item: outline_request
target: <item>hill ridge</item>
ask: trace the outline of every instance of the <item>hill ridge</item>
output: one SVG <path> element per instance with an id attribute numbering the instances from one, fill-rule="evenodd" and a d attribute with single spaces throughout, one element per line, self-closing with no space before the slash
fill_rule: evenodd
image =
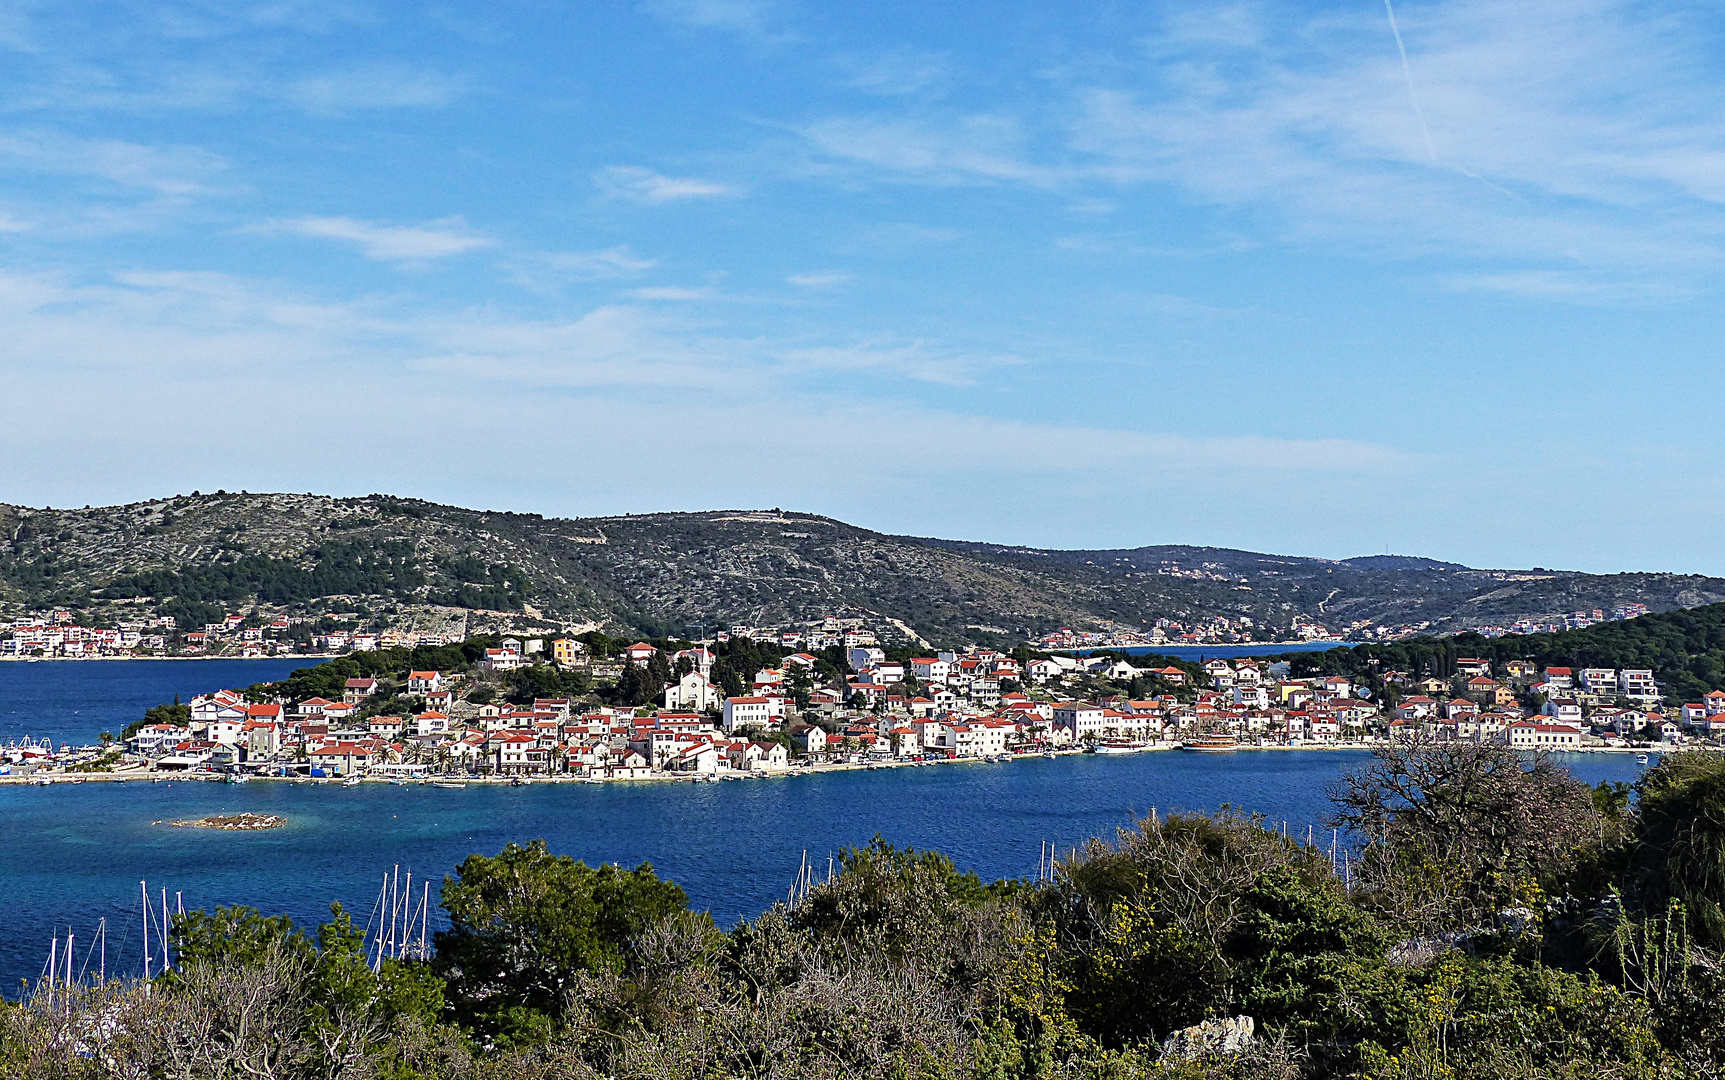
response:
<path id="1" fill-rule="evenodd" d="M 1062 627 L 1147 631 L 1160 618 L 1187 628 L 1217 619 L 1259 640 L 1285 638 L 1302 622 L 1340 633 L 1355 624 L 1411 628 L 1434 634 L 1575 612 L 1644 606 L 1655 612 L 1725 601 L 1725 579 L 1667 573 L 1592 575 L 1578 572 L 1478 569 L 1415 556 L 1368 556 L 1338 560 L 1179 544 L 1103 549 L 1063 549 L 887 534 L 823 515 L 776 507 L 572 517 L 458 507 L 384 494 L 345 497 L 288 493 L 215 492 L 72 510 L 0 505 L 0 603 L 14 609 L 60 605 L 95 611 L 172 609 L 191 617 L 259 602 L 269 609 L 314 608 L 335 595 L 374 611 L 393 605 L 515 610 L 529 604 L 556 619 L 634 632 L 684 631 L 702 626 L 790 624 L 834 613 L 900 621 L 937 644 L 1012 643 Z"/>

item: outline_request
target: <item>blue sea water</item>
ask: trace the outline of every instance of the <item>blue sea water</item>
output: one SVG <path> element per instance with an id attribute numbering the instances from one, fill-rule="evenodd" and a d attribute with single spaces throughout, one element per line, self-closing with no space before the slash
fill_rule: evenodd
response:
<path id="1" fill-rule="evenodd" d="M 98 660 L 23 662 L 0 662 L 0 743 L 12 742 L 22 737 L 49 738 L 56 744 L 84 745 L 95 742 L 102 730 L 117 734 L 152 706 L 222 688 L 242 688 L 257 682 L 275 680 L 318 660 L 280 658 L 251 660 Z"/>
<path id="2" fill-rule="evenodd" d="M 51 936 L 70 927 L 85 944 L 100 919 L 107 918 L 109 971 L 136 971 L 139 965 L 139 881 L 182 895 L 187 908 L 246 903 L 308 925 L 326 918 L 330 901 L 341 901 L 365 924 L 384 872 L 397 865 L 437 884 L 464 856 L 543 836 L 555 851 L 594 862 L 652 863 L 725 926 L 756 915 L 785 894 L 805 853 L 823 871 L 829 855 L 879 834 L 893 844 L 938 849 L 988 879 L 1034 875 L 1043 841 L 1069 848 L 1123 826 L 1154 808 L 1211 811 L 1225 803 L 1264 815 L 1298 833 L 1321 826 L 1329 810 L 1326 788 L 1366 755 L 1351 751 L 1248 751 L 1212 756 L 1169 751 L 1119 757 L 1077 756 L 702 784 L 653 783 L 438 789 L 427 786 L 161 783 L 0 786 L 0 906 L 8 932 L 0 937 L 0 989 L 41 973 Z M 71 716 L 55 716 L 57 697 L 37 701 L 28 715 L 42 732 L 50 722 L 70 732 L 95 715 L 109 730 L 179 676 L 158 668 L 203 668 L 188 690 L 220 674 L 211 661 L 201 665 L 147 664 L 138 673 L 142 688 L 115 677 L 119 662 L 29 666 L 62 668 L 50 680 Z M 275 831 L 236 833 L 170 827 L 157 821 L 239 811 L 285 814 L 290 824 Z M 1633 779 L 1639 768 L 1627 755 L 1575 755 L 1566 763 L 1586 781 Z M 259 667 L 214 679 L 215 685 L 271 677 Z M 135 704 L 107 709 L 107 693 Z M 23 665 L 0 665 L 2 679 Z"/>

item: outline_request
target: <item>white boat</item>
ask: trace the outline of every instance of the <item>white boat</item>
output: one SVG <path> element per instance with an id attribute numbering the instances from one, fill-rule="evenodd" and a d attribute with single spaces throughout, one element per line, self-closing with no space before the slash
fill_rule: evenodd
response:
<path id="1" fill-rule="evenodd" d="M 1640 754 L 1637 758 L 1637 764 L 1643 766 L 1647 765 L 1649 762 L 1649 755 L 1645 754 Z"/>
<path id="2" fill-rule="evenodd" d="M 357 786 L 361 782 L 361 777 L 357 775 L 352 775 L 343 780 L 342 786 L 347 787 Z"/>
<path id="3" fill-rule="evenodd" d="M 1206 733 L 1182 742 L 1182 749 L 1193 751 L 1212 753 L 1227 753 L 1235 751 L 1238 746 L 1236 735 L 1226 733 Z"/>
<path id="4" fill-rule="evenodd" d="M 432 786 L 437 788 L 455 790 L 462 790 L 468 785 L 463 781 L 433 781 Z"/>
<path id="5" fill-rule="evenodd" d="M 1121 739 L 1111 739 L 1102 741 L 1096 744 L 1095 751 L 1098 755 L 1118 755 L 1135 754 L 1141 752 L 1144 748 L 1143 744 Z"/>

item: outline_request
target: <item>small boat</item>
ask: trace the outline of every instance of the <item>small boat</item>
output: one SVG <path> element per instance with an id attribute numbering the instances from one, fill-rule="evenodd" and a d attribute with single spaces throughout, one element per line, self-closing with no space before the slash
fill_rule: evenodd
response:
<path id="1" fill-rule="evenodd" d="M 440 789 L 459 790 L 465 789 L 467 785 L 465 781 L 433 781 L 432 786 Z"/>
<path id="2" fill-rule="evenodd" d="M 406 781 L 399 778 L 394 778 L 389 781 L 389 784 L 393 786 L 406 786 Z"/>
<path id="3" fill-rule="evenodd" d="M 511 779 L 510 784 L 511 787 L 524 787 L 529 785 L 530 781 L 522 777 L 518 776 Z"/>
<path id="4" fill-rule="evenodd" d="M 1638 755 L 1636 760 L 1638 765 L 1645 766 L 1649 763 L 1649 755 L 1644 753 Z"/>
<path id="5" fill-rule="evenodd" d="M 1227 753 L 1235 751 L 1238 747 L 1237 736 L 1226 733 L 1206 733 L 1182 742 L 1182 749 L 1193 751 L 1212 753 Z"/>
<path id="6" fill-rule="evenodd" d="M 352 775 L 343 780 L 342 786 L 347 787 L 357 786 L 361 782 L 361 777 L 357 775 Z"/>
<path id="7" fill-rule="evenodd" d="M 582 782 L 588 784 L 602 784 L 605 782 L 603 778 L 590 776 L 583 778 Z"/>
<path id="8" fill-rule="evenodd" d="M 244 774 L 234 773 L 236 774 L 229 774 L 226 778 L 226 782 L 230 784 L 240 784 L 248 782 L 250 778 Z"/>

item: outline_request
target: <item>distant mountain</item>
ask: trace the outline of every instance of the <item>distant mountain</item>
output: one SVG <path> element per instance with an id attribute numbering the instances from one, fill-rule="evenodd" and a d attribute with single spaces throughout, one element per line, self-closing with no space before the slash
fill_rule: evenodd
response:
<path id="1" fill-rule="evenodd" d="M 466 509 L 383 495 L 344 499 L 310 495 L 214 493 L 76 511 L 0 506 L 0 604 L 79 606 L 100 613 L 154 609 L 182 615 L 182 625 L 259 602 L 274 610 L 322 611 L 335 596 L 385 617 L 390 607 L 419 606 L 541 612 L 548 618 L 641 633 L 794 622 L 827 614 L 862 614 L 937 643 L 1012 642 L 1057 628 L 1145 627 L 1158 618 L 1249 617 L 1265 636 L 1280 634 L 1302 617 L 1339 629 L 1359 620 L 1393 625 L 1426 623 L 1429 634 L 1637 602 L 1656 612 L 1725 601 L 1725 579 L 1669 574 L 1590 575 L 1570 572 L 1483 570 L 1408 556 L 1373 556 L 1337 561 L 1188 546 L 1076 551 L 885 535 L 812 514 L 744 510 L 572 519 Z"/>

